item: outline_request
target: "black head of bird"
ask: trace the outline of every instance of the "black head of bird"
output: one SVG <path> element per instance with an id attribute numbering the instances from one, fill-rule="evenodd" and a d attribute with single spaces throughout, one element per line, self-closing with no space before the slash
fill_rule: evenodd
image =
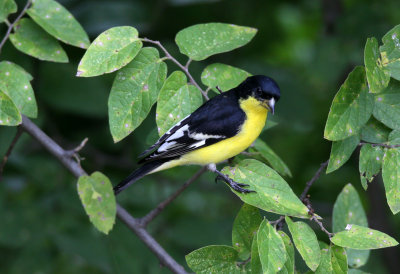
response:
<path id="1" fill-rule="evenodd" d="M 249 77 L 237 87 L 237 92 L 238 90 L 240 98 L 246 98 L 250 96 L 255 98 L 260 101 L 262 105 L 266 106 L 273 114 L 274 112 L 275 103 L 280 99 L 280 89 L 276 82 L 272 78 L 262 75 L 256 75 Z"/>

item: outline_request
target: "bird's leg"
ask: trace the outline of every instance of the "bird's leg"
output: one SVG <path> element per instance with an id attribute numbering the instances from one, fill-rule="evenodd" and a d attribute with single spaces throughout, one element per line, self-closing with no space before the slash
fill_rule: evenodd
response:
<path id="1" fill-rule="evenodd" d="M 255 192 L 255 191 L 242 188 L 250 185 L 247 184 L 237 183 L 228 176 L 216 169 L 216 165 L 214 164 L 210 164 L 209 166 L 208 164 L 208 169 L 213 172 L 217 174 L 215 181 L 216 183 L 218 180 L 222 180 L 226 183 L 234 190 L 241 193 L 248 193 Z"/>

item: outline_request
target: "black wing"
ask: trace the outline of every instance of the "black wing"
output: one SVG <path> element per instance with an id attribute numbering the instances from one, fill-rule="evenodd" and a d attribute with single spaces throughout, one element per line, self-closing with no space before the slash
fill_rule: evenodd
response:
<path id="1" fill-rule="evenodd" d="M 246 117 L 245 113 L 240 107 L 233 90 L 219 95 L 204 104 L 191 114 L 178 123 L 166 133 L 150 148 L 140 155 L 144 156 L 156 148 L 156 150 L 140 161 L 142 163 L 160 159 L 173 159 L 197 149 L 208 146 L 225 139 L 232 137 L 237 134 Z"/>

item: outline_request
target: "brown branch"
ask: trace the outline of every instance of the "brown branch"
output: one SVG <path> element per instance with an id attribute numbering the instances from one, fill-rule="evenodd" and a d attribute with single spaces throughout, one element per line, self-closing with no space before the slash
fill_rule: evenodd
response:
<path id="1" fill-rule="evenodd" d="M 300 196 L 300 200 L 303 200 L 306 196 L 313 183 L 317 180 L 318 180 L 322 172 L 327 166 L 329 162 L 329 160 L 326 161 L 320 165 L 320 167 L 310 181 L 307 182 L 305 187 L 301 195 Z"/>
<path id="2" fill-rule="evenodd" d="M 22 17 L 26 12 L 28 8 L 29 8 L 31 4 L 31 0 L 28 0 L 25 6 L 21 12 L 18 16 L 11 25 L 10 23 L 9 25 L 6 34 L 0 43 L 0 54 L 3 46 L 8 39 L 14 26 Z"/>
<path id="3" fill-rule="evenodd" d="M 395 145 L 391 145 L 380 143 L 377 144 L 373 143 L 364 142 L 360 142 L 358 146 L 361 146 L 369 144 L 373 147 L 377 147 L 392 148 L 399 148 L 400 146 L 400 144 Z"/>
<path id="4" fill-rule="evenodd" d="M 173 62 L 189 77 L 190 83 L 194 85 L 197 89 L 199 89 L 203 96 L 206 100 L 210 100 L 206 92 L 199 86 L 190 73 L 188 67 L 191 61 L 191 59 L 189 59 L 185 66 L 181 64 L 178 60 L 173 57 L 160 42 L 160 41 L 151 40 L 147 38 L 141 38 L 142 41 L 157 45 L 165 54 L 167 58 Z"/>
<path id="5" fill-rule="evenodd" d="M 330 232 L 324 227 L 322 222 L 319 220 L 318 219 L 314 214 L 310 219 L 311 220 L 315 221 L 319 226 L 321 230 L 327 234 L 329 238 L 333 237 L 334 235 L 334 234 Z"/>
<path id="6" fill-rule="evenodd" d="M 23 132 L 22 128 L 19 126 L 18 126 L 16 134 L 11 143 L 5 155 L 4 156 L 2 161 L 0 165 L 0 181 L 2 181 L 2 177 L 4 168 L 13 149 L 15 145 L 19 139 Z"/>
<path id="7" fill-rule="evenodd" d="M 155 240 L 141 225 L 139 221 L 131 216 L 126 210 L 117 204 L 117 217 L 128 226 L 149 249 L 155 254 L 162 264 L 169 268 L 173 273 L 186 273 L 183 267 L 174 260 Z M 87 174 L 78 163 L 73 160 L 73 158 L 66 156 L 66 151 L 62 148 L 48 136 L 27 117 L 23 116 L 21 126 L 24 130 L 41 144 L 53 155 L 77 178 Z"/>
<path id="8" fill-rule="evenodd" d="M 148 224 L 150 222 L 157 216 L 161 213 L 163 209 L 181 194 L 185 189 L 202 175 L 207 169 L 207 167 L 203 167 L 189 179 L 175 192 L 162 202 L 155 208 L 146 215 L 140 219 L 140 222 L 143 227 L 146 227 Z"/>

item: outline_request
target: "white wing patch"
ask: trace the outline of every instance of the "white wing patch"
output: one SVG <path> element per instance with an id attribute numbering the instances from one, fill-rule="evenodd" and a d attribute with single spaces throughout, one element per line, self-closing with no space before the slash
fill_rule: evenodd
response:
<path id="1" fill-rule="evenodd" d="M 183 137 L 181 136 L 184 136 L 185 131 L 188 131 L 189 127 L 190 126 L 187 125 L 183 126 L 176 131 L 176 132 L 166 139 L 166 143 L 167 142 Z"/>
<path id="2" fill-rule="evenodd" d="M 198 133 L 194 132 L 195 133 L 189 133 L 189 137 L 196 140 L 204 140 L 212 138 L 217 139 L 221 139 L 226 138 L 225 136 L 221 135 L 210 135 L 202 133 Z"/>
<path id="3" fill-rule="evenodd" d="M 202 141 L 197 142 L 189 146 L 189 148 L 195 148 L 203 146 L 205 144 L 206 140 L 202 140 Z"/>

